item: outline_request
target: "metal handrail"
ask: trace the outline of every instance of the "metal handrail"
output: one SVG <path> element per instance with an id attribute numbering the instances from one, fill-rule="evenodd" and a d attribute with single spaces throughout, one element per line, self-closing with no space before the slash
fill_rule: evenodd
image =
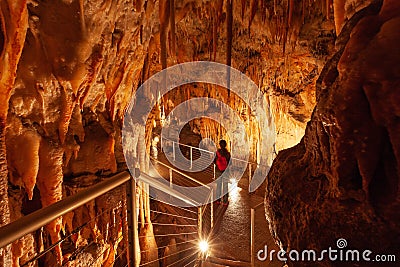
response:
<path id="1" fill-rule="evenodd" d="M 196 150 L 203 151 L 209 153 L 216 153 L 205 149 L 200 148 L 191 146 L 189 145 L 177 142 L 168 138 L 163 137 L 162 139 L 167 140 L 171 142 L 173 142 L 186 147 L 193 148 L 198 149 Z"/>
<path id="2" fill-rule="evenodd" d="M 4 247 L 10 244 L 28 234 L 48 224 L 54 220 L 79 207 L 110 191 L 127 182 L 131 179 L 130 172 L 124 171 L 95 185 L 94 185 L 71 196 L 69 196 L 49 206 L 38 210 L 4 226 L 0 227 L 0 248 Z M 193 200 L 189 199 L 183 194 L 174 190 L 150 176 L 146 174 L 141 173 L 138 179 L 147 183 L 151 186 L 167 193 L 174 197 L 183 201 L 193 206 L 201 205 Z"/>
<path id="3" fill-rule="evenodd" d="M 0 248 L 4 247 L 33 232 L 50 223 L 56 219 L 76 209 L 122 185 L 126 184 L 127 196 L 127 203 L 128 236 L 128 260 L 130 264 L 134 264 L 136 252 L 136 244 L 135 240 L 137 225 L 136 197 L 134 195 L 136 191 L 136 182 L 129 172 L 124 171 L 94 185 L 65 198 L 51 205 L 36 211 L 4 226 L 0 228 Z M 202 212 L 203 206 L 187 196 L 173 189 L 161 182 L 157 179 L 145 173 L 141 173 L 137 168 L 134 173 L 137 180 L 142 181 L 148 184 L 152 187 L 162 191 L 192 206 L 198 206 L 197 214 L 201 216 L 198 220 L 198 233 L 201 237 L 202 224 L 204 213 Z M 213 204 L 210 202 L 211 210 L 210 227 L 213 228 Z M 209 186 L 205 186 L 211 190 L 208 196 L 208 200 L 213 197 L 213 190 Z M 191 179 L 191 177 L 181 173 Z M 178 233 L 174 233 L 173 235 L 178 235 Z M 196 180 L 201 185 L 202 183 Z"/>
<path id="4" fill-rule="evenodd" d="M 192 199 L 190 199 L 184 194 L 175 190 L 172 188 L 159 181 L 153 177 L 149 175 L 142 173 L 138 179 L 148 184 L 154 188 L 155 188 L 169 194 L 170 195 L 194 207 L 200 206 L 201 204 Z"/>
<path id="5" fill-rule="evenodd" d="M 216 153 L 208 150 L 207 150 L 192 146 L 178 142 L 175 141 L 165 137 L 162 137 L 163 140 L 167 140 L 171 142 L 176 143 L 179 145 L 185 146 L 187 147 L 196 149 L 202 151 L 210 153 Z M 268 167 L 267 165 L 255 162 L 250 161 L 237 158 L 232 157 L 231 159 L 234 160 L 244 162 L 253 165 Z"/>
<path id="6" fill-rule="evenodd" d="M 153 157 L 150 157 L 152 160 L 161 165 L 162 165 L 167 168 L 172 170 L 172 171 L 177 173 L 194 182 L 209 189 L 210 189 L 210 186 L 199 181 L 180 171 L 158 160 Z"/>
<path id="7" fill-rule="evenodd" d="M 95 185 L 66 198 L 47 207 L 38 210 L 15 221 L 0 228 L 0 248 L 8 245 L 26 235 L 48 224 L 59 217 L 71 211 L 114 189 L 130 180 L 130 174 L 125 171 Z"/>

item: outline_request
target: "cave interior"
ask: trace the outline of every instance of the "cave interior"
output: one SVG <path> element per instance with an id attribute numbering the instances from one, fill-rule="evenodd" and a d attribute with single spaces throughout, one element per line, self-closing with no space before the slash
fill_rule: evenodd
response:
<path id="1" fill-rule="evenodd" d="M 199 147 L 215 152 L 215 145 L 205 146 L 204 139 L 217 143 L 224 138 L 234 158 L 248 155 L 247 160 L 268 168 L 263 178 L 249 194 L 249 181 L 237 181 L 245 201 L 254 196 L 262 199 L 262 237 L 282 251 L 314 249 L 318 251 L 339 245 L 339 240 L 347 241 L 348 249 L 371 250 L 373 254 L 400 259 L 400 30 L 400 0 L 43 0 L 0 0 L 0 27 L 0 228 L 9 225 L 133 168 L 151 177 L 152 156 L 164 162 L 171 151 L 179 150 L 186 159 L 201 156 L 192 154 Z M 134 188 L 117 187 L 0 248 L 0 266 L 239 266 L 234 256 L 220 264 L 186 260 L 189 250 L 187 232 L 197 232 L 197 228 L 183 229 L 192 219 L 193 209 L 180 211 L 155 198 L 147 184 L 138 180 Z M 167 89 L 167 80 L 161 79 L 154 87 L 147 82 L 167 70 L 194 62 L 219 63 L 208 70 L 219 77 L 220 84 L 196 81 Z M 310 262 L 289 260 L 278 265 L 257 261 L 254 266 L 393 266 L 398 266 L 395 261 L 386 263 L 325 260 Z M 232 201 L 229 207 L 208 205 L 220 221 L 219 229 L 229 228 L 228 212 L 243 217 Z M 180 143 L 170 151 L 161 150 L 162 130 L 174 124 L 181 130 L 166 132 Z M 127 207 L 133 198 L 137 212 L 133 230 L 127 226 L 129 214 Z M 187 71 L 173 78 L 185 80 L 200 73 Z M 236 71 L 252 81 L 244 86 L 237 80 Z M 218 66 L 232 67 L 228 75 L 218 73 Z M 256 170 L 245 166 L 249 177 Z M 133 241 L 127 237 L 131 231 L 136 232 Z M 189 100 L 204 99 L 201 105 Z M 249 265 L 251 251 L 245 251 Z M 137 108 L 150 104 L 150 110 Z M 204 109 L 211 116 L 202 116 Z"/>

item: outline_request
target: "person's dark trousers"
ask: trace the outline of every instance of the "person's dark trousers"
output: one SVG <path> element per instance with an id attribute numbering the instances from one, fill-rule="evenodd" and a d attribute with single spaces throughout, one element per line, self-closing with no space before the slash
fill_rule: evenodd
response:
<path id="1" fill-rule="evenodd" d="M 218 198 L 217 202 L 218 201 L 225 203 L 228 203 L 228 199 L 229 195 L 228 190 L 228 184 L 229 180 L 228 177 L 223 178 L 222 176 L 220 180 L 219 178 L 222 174 L 222 172 L 217 169 L 216 170 L 216 179 L 218 179 L 217 182 L 217 190 L 216 194 Z"/>

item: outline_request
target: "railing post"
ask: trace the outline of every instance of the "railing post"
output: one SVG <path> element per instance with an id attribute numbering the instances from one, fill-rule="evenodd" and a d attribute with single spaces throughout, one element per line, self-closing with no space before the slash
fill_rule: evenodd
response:
<path id="1" fill-rule="evenodd" d="M 249 175 L 248 173 L 249 177 L 249 185 L 251 183 L 252 173 L 252 166 L 251 168 L 252 164 L 250 162 L 248 165 Z"/>
<path id="2" fill-rule="evenodd" d="M 204 238 L 203 237 L 202 230 L 202 217 L 203 211 L 202 213 L 203 208 L 201 205 L 198 209 L 198 234 L 200 239 Z"/>
<path id="3" fill-rule="evenodd" d="M 169 168 L 169 178 L 170 182 L 169 180 L 170 184 L 170 188 L 174 187 L 173 186 L 173 172 L 172 168 Z"/>
<path id="4" fill-rule="evenodd" d="M 213 164 L 213 178 L 215 181 L 216 177 L 216 166 L 217 165 Z"/>
<path id="5" fill-rule="evenodd" d="M 250 238 L 250 242 L 251 242 L 250 246 L 251 252 L 250 251 L 251 261 L 251 267 L 254 267 L 255 265 L 255 259 L 254 255 L 255 245 L 254 235 L 255 227 L 255 209 L 253 208 L 251 208 L 251 221 Z"/>
<path id="6" fill-rule="evenodd" d="M 172 147 L 173 157 L 173 161 L 175 161 L 175 143 L 176 142 L 172 141 Z"/>
<path id="7" fill-rule="evenodd" d="M 128 181 L 127 192 L 127 205 L 128 235 L 129 249 L 128 247 L 129 253 L 129 266 L 133 267 L 135 266 L 136 256 L 136 246 L 137 224 L 137 220 L 136 197 L 136 182 L 135 180 L 132 176 L 129 182 Z"/>
<path id="8" fill-rule="evenodd" d="M 190 169 L 192 169 L 193 165 L 193 148 L 194 147 L 190 146 Z"/>
<path id="9" fill-rule="evenodd" d="M 213 203 L 214 191 L 212 187 L 211 190 L 211 200 L 210 205 L 211 213 L 210 217 L 211 215 L 210 222 L 211 220 L 210 225 L 211 223 L 210 228 L 211 229 L 213 228 L 214 220 L 214 213 L 213 215 L 214 211 Z"/>

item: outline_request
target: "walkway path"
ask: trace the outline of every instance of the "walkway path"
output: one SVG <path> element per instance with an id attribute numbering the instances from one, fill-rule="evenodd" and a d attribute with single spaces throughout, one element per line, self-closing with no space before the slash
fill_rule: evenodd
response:
<path id="1" fill-rule="evenodd" d="M 230 184 L 229 206 L 219 205 L 215 204 L 215 225 L 214 234 L 210 243 L 211 250 L 210 254 L 211 258 L 215 258 L 234 261 L 238 261 L 250 263 L 250 238 L 251 216 L 251 208 L 263 202 L 264 190 L 261 188 L 253 194 L 249 194 L 248 189 L 248 178 L 245 174 L 238 184 Z M 272 263 L 269 259 L 263 262 L 257 260 L 257 252 L 263 249 L 267 246 L 269 252 L 273 249 L 276 251 L 280 250 L 274 242 L 269 231 L 269 227 L 265 217 L 265 213 L 262 204 L 255 212 L 255 266 L 264 266 L 281 267 L 285 264 L 275 259 Z M 204 183 L 212 182 L 212 172 L 208 169 L 206 172 L 198 173 L 186 173 Z M 164 155 L 160 153 L 157 158 L 162 162 L 167 163 Z M 167 171 L 164 178 L 168 179 Z M 159 169 L 162 173 L 166 170 Z"/>
<path id="2" fill-rule="evenodd" d="M 216 225 L 217 227 L 215 236 L 212 241 L 212 248 L 211 255 L 219 258 L 237 261 L 250 262 L 250 238 L 251 216 L 251 209 L 263 201 L 263 197 L 258 194 L 254 194 L 250 195 L 247 190 L 248 183 L 243 178 L 237 186 L 231 184 L 231 189 L 229 199 L 230 202 L 227 208 L 219 207 L 219 209 L 224 209 L 220 223 Z M 275 244 L 270 234 L 264 211 L 262 204 L 255 212 L 255 253 L 267 246 L 269 250 L 280 250 Z M 264 262 L 259 261 L 256 256 L 255 261 L 255 266 L 266 266 L 280 267 L 285 264 L 278 261 L 269 262 L 269 260 Z"/>

